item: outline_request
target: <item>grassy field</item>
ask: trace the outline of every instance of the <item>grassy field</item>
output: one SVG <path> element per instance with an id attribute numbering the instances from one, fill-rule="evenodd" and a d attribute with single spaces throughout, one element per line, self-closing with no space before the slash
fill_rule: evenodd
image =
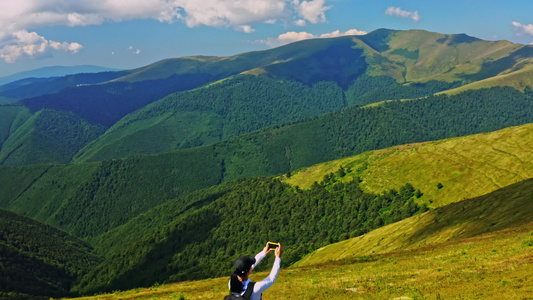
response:
<path id="1" fill-rule="evenodd" d="M 533 299 L 533 217 L 533 179 L 517 183 L 484 196 L 447 205 L 378 229 L 361 236 L 327 246 L 316 251 L 292 266 L 281 270 L 277 281 L 265 294 L 267 299 Z M 87 299 L 222 299 L 227 292 L 228 277 L 161 285 L 82 298 Z M 258 281 L 267 276 L 266 272 L 252 274 L 251 280 Z"/>
<path id="2" fill-rule="evenodd" d="M 533 299 L 532 271 L 533 265 L 533 222 L 522 225 L 465 239 L 459 239 L 439 244 L 433 244 L 410 250 L 377 255 L 358 257 L 317 265 L 284 269 L 280 273 L 276 282 L 264 295 L 265 299 Z M 88 297 L 78 299 L 221 299 L 227 292 L 228 277 L 200 281 L 176 283 Z M 257 281 L 267 276 L 266 272 L 252 274 L 252 280 Z"/>
<path id="3" fill-rule="evenodd" d="M 320 164 L 294 172 L 285 182 L 304 189 L 309 188 L 315 181 L 320 182 L 326 173 L 335 172 L 342 166 L 352 170 L 342 179 L 348 181 L 357 176 L 362 180 L 361 186 L 368 191 L 378 193 L 410 183 L 424 193 L 420 201 L 427 203 L 429 207 L 438 207 L 465 199 L 479 196 L 520 181 L 533 177 L 533 123 L 521 126 L 512 127 L 494 132 L 424 143 L 405 145 L 365 153 L 351 157 Z M 438 183 L 442 183 L 442 188 L 438 188 Z"/>
<path id="4" fill-rule="evenodd" d="M 445 242 L 456 239 L 473 237 L 479 235 L 521 225 L 533 221 L 533 179 L 503 188 L 484 196 L 455 203 L 379 228 L 361 236 L 335 243 L 317 250 L 295 264 L 299 266 L 311 265 L 374 254 L 385 253 L 403 250 L 414 249 L 427 245 Z"/>
<path id="5" fill-rule="evenodd" d="M 533 87 L 533 59 L 528 59 L 516 70 L 506 71 L 496 76 L 492 77 L 469 84 L 453 89 L 441 92 L 436 94 L 444 94 L 453 95 L 458 94 L 467 90 L 487 88 L 495 86 L 510 86 L 514 88 L 519 90 L 523 90 L 527 86 Z"/>

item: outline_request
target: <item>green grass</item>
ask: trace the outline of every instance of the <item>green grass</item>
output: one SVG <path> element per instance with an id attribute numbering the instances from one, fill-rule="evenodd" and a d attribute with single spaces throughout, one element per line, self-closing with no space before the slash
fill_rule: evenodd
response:
<path id="1" fill-rule="evenodd" d="M 317 165 L 292 173 L 286 182 L 304 189 L 309 188 L 315 181 L 320 182 L 325 174 L 337 171 L 340 166 L 351 169 L 344 180 L 352 180 L 357 176 L 361 178 L 363 189 L 378 193 L 409 183 L 423 191 L 424 195 L 419 199 L 432 207 L 437 207 L 468 198 L 476 197 L 525 179 L 533 177 L 533 124 L 527 124 L 522 126 L 512 127 L 494 132 L 430 142 L 406 145 L 368 152 L 359 155 Z M 443 188 L 437 189 L 438 183 L 443 183 Z"/>
<path id="2" fill-rule="evenodd" d="M 336 262 L 311 266 L 282 269 L 275 284 L 264 293 L 264 297 L 270 299 L 528 299 L 533 292 L 533 288 L 529 283 L 533 261 L 533 247 L 524 245 L 524 241 L 530 239 L 533 223 L 518 226 L 465 239 L 458 239 L 440 244 L 423 246 L 416 249 L 342 260 Z M 99 295 L 76 299 L 187 299 L 222 299 L 227 293 L 228 277 L 198 281 L 182 282 Z M 258 281 L 267 276 L 267 271 L 251 274 L 251 280 Z"/>
<path id="3" fill-rule="evenodd" d="M 292 266 L 281 270 L 276 283 L 264 294 L 273 299 L 392 299 L 402 297 L 413 299 L 526 299 L 533 291 L 533 287 L 529 283 L 533 261 L 533 222 L 531 217 L 533 210 L 533 178 L 499 190 L 486 196 L 451 204 L 370 232 L 362 236 L 327 246 L 316 251 Z M 87 299 L 209 299 L 222 298 L 227 292 L 227 277 L 162 285 L 82 298 Z M 255 281 L 262 280 L 268 273 L 260 272 L 250 278 Z"/>
<path id="4" fill-rule="evenodd" d="M 442 92 L 442 93 L 450 95 L 458 94 L 467 90 L 487 88 L 495 86 L 509 86 L 519 90 L 524 90 L 526 86 L 533 87 L 533 60 L 529 59 L 526 64 L 522 65 L 517 69 L 510 70 L 489 78 L 471 83 L 457 88 Z"/>
<path id="5" fill-rule="evenodd" d="M 533 220 L 531 216 L 533 209 L 533 178 L 510 186 L 480 197 L 466 200 L 435 209 L 427 212 L 375 230 L 367 234 L 324 247 L 309 255 L 297 263 L 298 266 L 312 265 L 336 260 L 401 250 L 412 249 L 426 245 L 440 243 L 459 238 L 466 238 L 507 228 L 511 226 L 518 226 Z"/>

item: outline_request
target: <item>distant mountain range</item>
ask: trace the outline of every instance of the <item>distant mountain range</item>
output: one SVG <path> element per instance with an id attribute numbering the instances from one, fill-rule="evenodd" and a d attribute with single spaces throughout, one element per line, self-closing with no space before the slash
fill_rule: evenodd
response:
<path id="1" fill-rule="evenodd" d="M 356 236 L 404 218 L 505 187 L 531 177 L 531 125 L 533 118 L 533 46 L 487 41 L 464 35 L 449 35 L 417 30 L 401 31 L 381 29 L 365 35 L 303 41 L 268 50 L 245 53 L 229 57 L 188 57 L 169 59 L 133 70 L 75 74 L 55 78 L 27 79 L 0 86 L 0 149 L 0 207 L 65 231 L 88 242 L 95 250 L 83 249 L 104 263 L 79 271 L 72 292 L 84 294 L 150 285 L 159 282 L 222 276 L 236 256 L 259 246 L 259 240 L 284 240 L 289 247 L 285 261 L 291 263 L 322 246 Z M 261 222 L 270 223 L 275 230 L 262 230 Z M 250 232 L 250 237 L 240 241 L 237 234 Z"/>
<path id="2" fill-rule="evenodd" d="M 533 47 L 503 41 L 493 42 L 462 35 L 446 35 L 417 30 L 409 31 L 397 31 L 381 29 L 363 36 L 308 40 L 269 50 L 245 53 L 230 57 L 190 57 L 164 60 L 142 68 L 125 71 L 72 75 L 48 81 L 0 88 L 0 96 L 15 102 L 8 106 L 0 106 L 0 114 L 4 119 L 0 128 L 0 164 L 23 165 L 39 163 L 64 163 L 118 158 L 132 155 L 161 153 L 211 144 L 269 126 L 317 116 L 356 105 L 364 105 L 386 100 L 421 98 L 438 93 L 456 94 L 460 91 L 498 86 L 509 86 L 522 91 L 531 85 Z M 67 132 L 76 134 L 74 139 Z"/>
<path id="3" fill-rule="evenodd" d="M 40 68 L 33 70 L 25 71 L 16 73 L 8 76 L 0 77 L 0 86 L 16 81 L 23 79 L 34 78 L 42 78 L 59 77 L 73 74 L 86 73 L 95 73 L 111 71 L 117 71 L 117 69 L 98 66 L 92 65 L 80 65 L 76 66 L 53 66 Z"/>

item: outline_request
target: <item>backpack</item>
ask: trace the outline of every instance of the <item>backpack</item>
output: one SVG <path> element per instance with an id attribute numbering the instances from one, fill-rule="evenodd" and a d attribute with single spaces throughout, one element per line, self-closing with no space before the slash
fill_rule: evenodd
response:
<path id="1" fill-rule="evenodd" d="M 254 289 L 255 282 L 250 282 L 248 285 L 246 290 L 243 296 L 238 295 L 234 295 L 234 294 L 230 292 L 230 295 L 225 296 L 224 299 L 225 300 L 243 300 L 241 299 L 249 300 L 253 292 L 253 287 Z"/>

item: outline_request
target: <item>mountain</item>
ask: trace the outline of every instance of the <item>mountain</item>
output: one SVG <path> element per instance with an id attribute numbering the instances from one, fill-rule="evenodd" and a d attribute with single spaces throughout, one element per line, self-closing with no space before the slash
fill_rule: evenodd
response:
<path id="1" fill-rule="evenodd" d="M 482 196 L 447 205 L 390 225 L 377 229 L 365 235 L 330 245 L 311 254 L 298 262 L 295 266 L 303 266 L 374 254 L 413 249 L 424 245 L 439 244 L 454 239 L 468 238 L 485 233 L 497 231 L 526 224 L 532 221 L 531 214 L 533 210 L 533 178 L 503 188 Z"/>
<path id="2" fill-rule="evenodd" d="M 417 31 L 404 32 L 385 30 L 379 30 L 362 37 L 350 37 L 331 40 L 314 40 L 297 43 L 260 53 L 247 53 L 237 57 L 267 54 L 285 59 L 273 64 L 247 71 L 242 74 L 255 75 L 251 78 L 240 76 L 239 80 L 229 79 L 194 92 L 170 96 L 119 121 L 103 135 L 78 153 L 73 161 L 118 158 L 126 155 L 149 154 L 207 144 L 232 137 L 226 128 L 237 121 L 250 130 L 258 129 L 257 125 L 251 127 L 246 118 L 263 121 L 263 126 L 282 123 L 287 120 L 269 120 L 270 115 L 279 115 L 278 110 L 295 105 L 288 92 L 281 96 L 264 92 L 265 89 L 276 90 L 299 91 L 292 98 L 296 99 L 308 94 L 300 88 L 292 86 L 286 80 L 291 80 L 312 86 L 320 81 L 333 82 L 329 85 L 343 90 L 344 103 L 338 103 L 342 108 L 353 105 L 371 103 L 383 100 L 420 97 L 456 87 L 471 81 L 465 72 L 485 72 L 479 78 L 494 74 L 484 70 L 486 62 L 499 59 L 524 47 L 506 42 L 488 42 L 465 36 L 453 36 Z M 240 102 L 245 103 L 247 108 L 256 104 L 255 100 L 273 104 L 262 109 L 258 115 L 253 110 L 243 114 Z M 507 60 L 505 66 L 510 68 L 521 61 L 517 53 L 516 58 Z M 183 123 L 202 124 L 200 128 L 194 127 L 183 130 Z M 204 113 L 198 114 L 198 102 L 211 104 L 200 109 Z M 447 63 L 441 66 L 430 62 L 437 58 Z M 242 116 L 235 117 L 232 111 L 234 106 Z M 276 102 L 280 99 L 287 101 L 280 107 Z M 283 81 L 265 80 L 262 76 Z M 136 146 L 132 143 L 149 145 L 145 147 Z M 262 90 L 249 85 L 261 85 Z M 166 112 L 156 115 L 153 110 Z M 404 69 L 399 77 L 399 67 Z M 202 95 L 209 95 L 204 101 Z M 279 53 L 292 54 L 283 56 Z M 261 114 L 271 109 L 269 113 Z M 313 106 L 316 112 L 321 113 Z"/>
<path id="3" fill-rule="evenodd" d="M 0 267 L 2 271 L 0 275 L 0 297 L 15 298 L 25 298 L 29 297 L 36 298 L 62 297 L 71 295 L 70 290 L 76 280 L 102 261 L 102 259 L 91 253 L 92 249 L 88 244 L 64 232 L 52 227 L 4 210 L 0 210 Z"/>
<path id="4" fill-rule="evenodd" d="M 533 246 L 533 221 L 517 226 L 513 225 L 466 238 L 456 238 L 449 240 L 390 252 L 369 254 L 362 256 L 351 256 L 352 248 L 342 248 L 350 253 L 346 257 L 334 260 L 335 256 L 328 257 L 324 256 L 325 260 L 308 266 L 282 268 L 275 283 L 265 294 L 271 299 L 283 299 L 287 298 L 308 299 L 324 298 L 331 299 L 396 299 L 437 298 L 452 299 L 457 298 L 482 299 L 528 298 L 533 291 L 532 287 L 528 284 L 531 272 L 531 250 Z M 166 299 L 171 295 L 178 298 L 189 299 L 212 299 L 223 298 L 228 292 L 227 284 L 232 270 L 230 265 L 223 277 L 194 281 L 164 284 L 156 284 L 148 287 L 122 291 L 104 295 L 110 298 L 146 297 L 152 299 Z M 262 262 L 265 271 L 254 270 L 250 277 L 252 281 L 260 281 L 269 275 L 270 262 Z M 316 255 L 323 251 L 335 254 L 334 245 L 317 250 Z M 261 250 L 263 244 L 242 254 L 252 255 Z M 84 298 L 89 300 L 100 299 L 103 295 L 98 295 Z M 384 244 L 378 240 L 372 243 L 378 246 Z M 503 198 L 513 194 L 502 193 Z M 450 221 L 459 220 L 452 215 Z M 520 193 L 520 189 L 508 191 Z M 486 209 L 490 205 L 483 205 Z"/>
<path id="5" fill-rule="evenodd" d="M 203 188 L 240 178 L 283 174 L 322 162 L 351 156 L 375 149 L 381 149 L 392 146 L 458 136 L 500 129 L 523 123 L 533 122 L 533 102 L 530 95 L 508 87 L 471 91 L 452 96 L 433 96 L 423 100 L 387 102 L 373 107 L 354 107 L 304 121 L 267 128 L 212 145 L 147 156 L 130 157 L 118 160 L 64 165 L 38 165 L 15 168 L 0 166 L 0 187 L 4 196 L 0 203 L 2 207 L 59 227 L 71 233 L 84 238 L 98 235 L 124 223 L 136 216 L 175 197 Z M 428 195 L 434 192 L 434 186 L 429 186 Z"/>
<path id="6" fill-rule="evenodd" d="M 391 222 L 388 218 L 396 215 L 407 217 L 411 201 L 421 202 L 414 187 L 408 184 L 396 190 L 385 191 L 381 197 L 364 193 L 359 187 L 357 180 L 342 180 L 350 177 L 350 173 L 338 172 L 325 177 L 320 184 L 315 183 L 309 190 L 292 189 L 275 180 L 263 179 L 243 180 L 192 194 L 183 199 L 176 199 L 141 216 L 93 241 L 101 249 L 112 249 L 107 261 L 85 277 L 78 288 L 84 293 L 100 289 L 127 289 L 133 286 L 150 286 L 157 277 L 160 281 L 179 281 L 223 275 L 218 271 L 232 269 L 226 263 L 234 261 L 233 253 L 246 253 L 254 250 L 245 247 L 249 243 L 259 248 L 262 240 L 282 240 L 287 247 L 284 261 L 289 264 L 318 245 L 322 236 L 327 243 L 350 236 L 364 235 L 340 242 L 319 250 L 299 261 L 296 266 L 323 263 L 338 259 L 347 259 L 414 248 L 433 243 L 440 243 L 453 239 L 465 238 L 522 225 L 531 222 L 533 178 L 497 190 L 489 194 L 443 206 L 417 216 L 368 232 L 372 228 Z M 499 159 L 487 153 L 486 165 L 512 155 L 505 154 Z M 415 206 L 411 212 L 424 211 L 422 206 Z M 141 270 L 145 271 L 146 276 L 132 276 Z M 206 235 L 194 234 L 195 230 L 210 233 Z M 203 265 L 201 259 L 196 262 L 198 256 L 207 257 Z M 453 177 L 445 170 L 441 170 L 443 176 Z M 472 139 L 474 143 L 482 143 L 477 136 Z M 495 134 L 500 136 L 510 134 L 505 131 Z M 521 164 L 517 169 L 531 169 Z M 405 211 L 393 209 L 396 204 Z M 103 283 L 113 281 L 111 288 Z M 471 178 L 469 183 L 475 183 L 477 178 Z M 419 159 L 424 158 L 426 154 L 420 153 Z M 153 228 L 145 232 L 140 228 Z M 514 135 L 507 140 L 517 140 Z M 530 131 L 530 126 L 523 131 Z M 139 264 L 134 262 L 151 262 Z"/>
<path id="7" fill-rule="evenodd" d="M 124 75 L 128 73 L 127 71 L 116 71 L 115 72 L 83 73 L 65 76 L 61 77 L 41 78 L 27 78 L 16 81 L 0 86 L 0 99 L 5 103 L 11 103 L 28 98 L 32 98 L 49 94 L 54 94 L 59 92 L 64 89 L 74 87 L 92 85 L 105 82 Z"/>
<path id="8" fill-rule="evenodd" d="M 255 252 L 267 240 L 278 240 L 287 245 L 284 264 L 291 264 L 321 247 L 351 238 L 374 236 L 373 229 L 398 224 L 396 251 L 454 235 L 465 237 L 527 222 L 531 169 L 531 124 L 533 120 L 533 90 L 528 79 L 532 47 L 504 42 L 488 42 L 464 35 L 448 35 L 419 31 L 378 30 L 364 36 L 308 40 L 265 51 L 250 52 L 228 57 L 188 57 L 164 60 L 136 70 L 73 75 L 12 85 L 5 91 L 23 98 L 0 107 L 0 207 L 58 228 L 89 243 L 98 257 L 58 290 L 84 294 L 224 275 L 238 255 Z M 413 216 L 428 228 L 392 223 Z M 359 250 L 387 251 L 363 241 Z M 416 229 L 420 235 L 406 239 L 411 233 L 407 227 Z M 468 198 L 467 211 L 462 211 L 460 204 Z M 502 202 L 513 196 L 511 207 Z M 490 191 L 498 196 L 482 196 Z"/>
<path id="9" fill-rule="evenodd" d="M 284 265 L 289 265 L 311 250 L 353 234 L 358 235 L 372 229 L 410 216 L 424 209 L 413 202 L 414 189 L 405 186 L 401 193 L 380 195 L 367 194 L 361 191 L 355 182 L 344 185 L 334 185 L 331 181 L 310 191 L 296 191 L 273 177 L 241 180 L 212 188 L 167 203 L 136 218 L 103 240 L 109 245 L 104 248 L 100 242 L 92 242 L 101 249 L 108 249 L 107 260 L 82 279 L 74 291 L 84 294 L 91 294 L 95 292 L 129 289 L 138 286 L 151 286 L 156 282 L 179 281 L 223 276 L 240 253 L 247 252 L 268 240 L 283 240 L 288 247 L 285 253 Z"/>
<path id="10" fill-rule="evenodd" d="M 360 185 L 364 190 L 375 193 L 380 193 L 394 188 L 398 189 L 406 183 L 410 183 L 424 191 L 421 201 L 433 208 L 475 197 L 533 177 L 533 149 L 530 144 L 533 139 L 533 123 L 520 126 L 507 128 L 493 132 L 422 143 L 403 145 L 386 149 L 371 151 L 358 155 L 316 165 L 291 172 L 290 177 L 285 177 L 284 182 L 303 189 L 310 189 L 314 182 L 319 182 L 328 174 L 337 172 L 342 168 L 347 175 L 344 180 L 356 178 L 361 181 Z M 439 182 L 443 187 L 438 188 Z"/>
<path id="11" fill-rule="evenodd" d="M 342 89 L 333 83 L 325 82 L 309 86 L 294 81 L 283 82 L 264 77 L 239 75 L 205 87 L 169 96 L 124 117 L 104 133 L 78 152 L 72 162 L 100 160 L 125 157 L 129 155 L 154 154 L 212 144 L 276 124 L 280 124 L 312 117 L 339 110 L 346 107 Z"/>
<path id="12" fill-rule="evenodd" d="M 116 69 L 99 66 L 91 65 L 79 65 L 77 66 L 55 66 L 39 68 L 38 69 L 20 72 L 7 76 L 0 78 L 0 86 L 16 81 L 23 79 L 36 78 L 41 78 L 60 77 L 68 75 L 84 73 L 96 73 L 114 71 L 119 71 Z"/>
<path id="13" fill-rule="evenodd" d="M 4 121 L 5 125 L 0 131 L 8 132 L 5 142 L 10 146 L 0 149 L 1 164 L 20 165 L 48 162 L 63 163 L 109 159 L 141 154 L 153 154 L 211 144 L 268 126 L 315 116 L 357 105 L 364 105 L 385 100 L 418 98 L 467 86 L 488 88 L 497 85 L 511 86 L 522 91 L 531 85 L 528 79 L 533 47 L 503 41 L 493 42 L 462 35 L 449 35 L 420 31 L 398 31 L 382 29 L 365 35 L 327 39 L 307 40 L 268 50 L 245 53 L 229 57 L 187 57 L 164 60 L 139 69 L 110 73 L 105 83 L 101 77 L 93 83 L 70 77 L 60 78 L 56 88 L 45 82 L 36 82 L 26 85 L 20 92 L 35 92 L 35 96 L 27 97 L 16 105 L 36 116 L 25 126 Z M 71 130 L 73 117 L 79 120 L 76 143 L 57 135 Z M 35 118 L 56 126 L 36 128 Z M 309 99 L 332 98 L 327 102 L 313 102 Z M 41 110 L 51 110 L 55 112 L 37 115 Z M 33 155 L 27 146 L 33 142 L 31 147 L 38 155 Z M 56 139 L 54 143 L 41 143 L 51 138 Z M 39 87 L 49 86 L 48 94 L 41 94 L 48 89 Z M 4 114 L 4 106 L 0 106 L 0 115 Z M 26 133 L 16 133 L 19 128 Z M 59 153 L 58 149 L 68 149 Z"/>
<path id="14" fill-rule="evenodd" d="M 290 262 L 323 245 L 352 236 L 356 236 L 382 224 L 395 215 L 394 210 L 380 206 L 411 199 L 410 205 L 400 206 L 399 215 L 403 214 L 401 208 L 418 210 L 412 201 L 425 202 L 417 193 L 418 186 L 406 186 L 384 192 L 382 198 L 363 191 L 359 187 L 366 183 L 346 179 L 356 178 L 347 165 L 345 172 L 324 170 L 322 183 L 307 190 L 302 190 L 283 183 L 274 178 L 243 179 L 178 197 L 135 217 L 123 225 L 88 239 L 107 260 L 88 274 L 73 291 L 82 293 L 127 288 L 159 282 L 201 278 L 215 274 L 224 275 L 235 255 L 254 251 L 263 240 L 283 240 L 288 247 L 284 261 Z M 135 159 L 63 166 L 44 165 L 19 168 L 1 167 L 3 206 L 16 195 L 17 201 L 10 204 L 12 209 L 24 209 L 24 213 L 42 218 L 48 214 L 48 221 L 68 226 L 68 220 L 76 220 L 79 235 L 86 235 L 92 226 L 105 227 L 132 210 L 137 203 L 117 201 L 125 191 L 130 191 L 132 196 L 142 198 L 139 204 L 147 201 L 145 195 L 154 194 L 158 197 L 166 197 L 161 193 L 171 191 L 175 180 L 157 172 L 170 163 L 168 155 L 156 165 L 154 160 Z M 477 183 L 488 165 L 514 171 L 501 173 L 501 181 L 516 178 L 515 170 L 526 171 L 532 169 L 512 161 L 519 156 L 527 165 L 529 151 L 531 124 L 487 134 L 385 150 L 386 157 L 408 149 L 412 160 L 394 159 L 401 165 L 414 164 L 422 175 L 437 170 L 442 174 L 435 176 L 446 182 L 441 193 L 447 193 L 453 185 L 454 169 L 461 170 L 461 163 L 448 163 L 452 168 L 436 168 L 430 164 L 424 167 L 427 155 L 437 148 L 462 150 L 459 145 L 472 149 L 482 145 L 493 144 L 494 150 L 479 158 L 479 163 L 471 166 L 480 170 L 462 179 L 466 186 Z M 476 200 L 480 207 L 476 210 L 474 204 L 468 204 L 468 212 L 481 214 L 481 221 L 496 230 L 529 218 L 529 193 L 527 188 L 530 181 L 493 193 L 498 196 L 478 199 L 499 199 L 493 207 L 490 200 Z M 455 223 L 464 225 L 462 206 L 454 206 L 451 211 L 436 209 L 435 214 L 456 217 Z M 254 232 L 247 236 L 258 238 L 245 243 L 233 241 L 236 237 L 231 232 Z M 520 205 L 514 202 L 498 205 L 502 201 L 509 201 L 507 195 L 522 195 Z M 168 180 L 169 187 L 148 188 L 162 179 Z M 80 206 L 76 207 L 55 195 L 68 195 Z M 382 167 L 384 163 L 376 159 L 367 159 L 367 166 L 373 162 Z M 248 215 L 239 226 L 238 231 L 231 226 Z M 494 207 L 505 209 L 505 214 L 496 209 L 491 215 L 487 212 Z M 36 206 L 24 201 L 32 199 L 40 199 Z M 358 201 L 348 200 L 345 195 L 360 197 Z M 169 174 L 181 174 L 171 165 Z M 372 216 L 372 211 L 379 212 L 376 219 L 364 219 Z M 429 192 L 421 188 L 422 198 Z M 133 167 L 140 168 L 139 172 L 131 173 Z M 270 226 L 263 227 L 264 222 L 269 222 Z M 150 168 L 143 168 L 139 163 L 144 164 Z M 340 212 L 353 215 L 341 216 Z M 155 160 L 160 156 L 148 156 Z M 471 229 L 485 227 L 475 225 Z M 126 183 L 131 188 L 122 188 Z M 365 234 L 370 237 L 375 231 Z M 188 262 L 184 258 L 195 258 Z M 364 199 L 371 200 L 363 205 Z M 109 217 L 106 222 L 101 216 Z M 467 213 L 464 218 L 473 217 Z M 302 172 L 294 172 L 296 177 Z M 278 229 L 274 226 L 287 226 Z M 138 181 L 132 180 L 139 175 Z"/>

